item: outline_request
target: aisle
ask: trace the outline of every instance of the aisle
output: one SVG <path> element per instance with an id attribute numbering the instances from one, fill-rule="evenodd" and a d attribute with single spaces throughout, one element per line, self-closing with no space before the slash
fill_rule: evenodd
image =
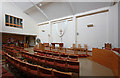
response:
<path id="1" fill-rule="evenodd" d="M 114 76 L 112 70 L 106 67 L 91 60 L 87 58 L 79 58 L 80 64 L 80 74 L 79 72 L 80 76 Z"/>

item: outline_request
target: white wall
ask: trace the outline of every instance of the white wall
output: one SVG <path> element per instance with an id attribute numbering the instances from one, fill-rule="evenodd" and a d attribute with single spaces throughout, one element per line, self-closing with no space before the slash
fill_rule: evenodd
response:
<path id="1" fill-rule="evenodd" d="M 83 48 L 85 43 L 86 45 L 87 43 L 88 49 L 95 48 L 102 48 L 103 47 L 105 42 L 107 42 L 107 32 L 106 34 L 107 27 L 108 13 L 106 12 L 107 13 L 102 13 L 88 16 L 82 17 L 77 19 L 77 23 L 78 29 L 77 28 L 78 31 L 77 32 L 79 33 L 78 38 L 78 44 L 81 44 Z M 86 26 L 90 24 L 91 24 L 95 25 L 92 27 L 88 27 Z"/>
<path id="2" fill-rule="evenodd" d="M 73 21 L 68 21 L 67 26 L 65 29 L 65 32 L 62 38 L 62 43 L 64 43 L 64 47 L 72 47 L 72 43 L 73 44 L 75 40 L 75 36 L 74 31 L 75 33 L 75 28 L 73 24 Z M 58 31 L 57 30 L 56 24 L 52 24 L 52 42 L 61 42 L 61 39 L 58 34 L 60 32 Z M 63 27 L 66 25 L 62 24 L 65 25 Z"/>
<path id="3" fill-rule="evenodd" d="M 44 25 L 38 27 L 38 32 L 37 39 L 38 37 L 41 41 L 41 42 L 45 43 L 49 43 L 50 41 L 50 37 L 49 39 L 48 34 L 50 34 L 50 25 L 48 24 Z M 45 32 L 42 32 L 43 29 Z"/>
<path id="4" fill-rule="evenodd" d="M 57 30 L 56 24 L 51 24 L 51 26 L 48 24 L 45 25 L 39 26 L 39 31 L 37 37 L 38 38 L 40 38 L 42 42 L 46 43 L 50 42 L 48 43 L 53 42 L 57 43 L 55 42 L 61 42 L 61 39 L 58 34 L 60 32 L 58 31 Z M 74 30 L 75 27 L 73 25 L 73 21 L 68 21 L 67 26 L 65 30 L 65 32 L 62 38 L 62 43 L 64 43 L 64 47 L 71 47 L 75 40 L 74 37 L 75 39 L 75 33 L 74 35 L 75 29 Z M 50 34 L 50 38 L 49 39 L 48 34 Z M 45 32 L 42 32 L 42 30 L 45 30 Z M 64 27 L 63 25 L 65 24 L 61 25 Z"/>
<path id="5" fill-rule="evenodd" d="M 52 24 L 52 40 L 53 44 L 55 42 L 61 42 L 61 40 L 58 34 L 56 24 Z"/>
<path id="6" fill-rule="evenodd" d="M 2 2 L 0 0 L 0 32 L 2 32 Z"/>
<path id="7" fill-rule="evenodd" d="M 81 44 L 83 48 L 85 43 L 86 44 L 88 45 L 88 49 L 97 48 L 102 48 L 104 45 L 104 43 L 111 43 L 113 48 L 116 47 L 118 47 L 118 4 L 116 4 L 116 5 L 108 7 L 98 9 L 91 11 L 86 12 L 77 14 L 77 15 L 81 15 L 88 14 L 92 12 L 95 12 L 104 10 L 109 9 L 109 11 L 107 12 L 96 14 L 88 16 L 82 17 L 77 19 L 77 32 L 80 34 L 77 37 L 77 44 Z M 39 27 L 39 31 L 38 36 L 43 42 L 49 42 L 48 35 L 49 32 L 51 36 L 51 42 L 61 42 L 61 40 L 59 36 L 58 35 L 56 28 L 56 24 L 52 24 L 50 28 L 50 25 L 42 26 Z M 76 34 L 75 27 L 75 23 L 74 21 L 70 21 L 69 23 L 68 21 L 68 26 L 65 33 L 62 38 L 62 42 L 65 44 L 64 47 L 71 47 L 74 42 L 75 44 L 75 32 Z M 93 24 L 94 26 L 89 28 L 86 26 L 89 24 Z M 45 29 L 45 32 L 41 32 L 42 29 Z M 50 33 L 51 32 L 53 33 Z"/>
<path id="8" fill-rule="evenodd" d="M 72 44 L 75 43 L 75 29 L 73 21 L 69 21 L 68 24 L 68 26 L 66 30 L 64 35 L 63 36 L 63 42 L 65 43 L 64 47 L 72 47 Z"/>
<path id="9" fill-rule="evenodd" d="M 35 24 L 37 24 L 34 20 L 24 13 L 21 11 L 23 10 L 21 10 L 16 6 L 12 3 L 8 2 L 3 2 L 2 5 L 2 21 L 3 19 L 2 24 L 2 32 L 16 33 L 19 34 L 33 35 L 37 35 L 37 25 Z M 23 18 L 23 29 L 13 27 L 5 26 L 5 14 L 8 14 L 19 18 Z"/>
<path id="10" fill-rule="evenodd" d="M 108 30 L 108 39 L 109 43 L 113 43 L 112 44 L 113 49 L 115 46 L 117 49 L 118 45 L 118 3 L 115 5 L 110 7 L 109 9 L 109 13 L 108 20 L 109 18 L 108 23 L 108 27 L 109 25 Z"/>
<path id="11" fill-rule="evenodd" d="M 92 12 L 93 13 L 95 12 L 104 10 L 109 9 L 109 11 L 107 12 L 96 14 L 88 16 L 82 17 L 77 19 L 77 31 L 79 34 L 77 37 L 77 44 L 81 44 L 82 46 L 83 48 L 85 43 L 86 44 L 88 45 L 88 49 L 96 48 L 100 48 L 104 47 L 104 43 L 108 43 L 107 42 L 111 43 L 113 48 L 116 47 L 118 47 L 118 19 L 115 18 L 118 18 L 118 13 L 115 13 L 119 11 L 116 9 L 118 9 L 117 5 L 118 5 L 117 3 L 116 5 L 95 10 L 82 13 L 76 15 L 81 15 L 88 14 Z M 68 26 L 65 33 L 62 38 L 62 42 L 65 44 L 64 47 L 71 47 L 74 42 L 75 44 L 75 23 L 73 20 L 72 22 L 68 22 Z M 52 24 L 51 28 L 48 26 L 43 27 L 45 26 L 38 27 L 40 28 L 39 30 L 43 28 L 44 29 L 46 28 L 47 31 L 51 31 L 52 32 L 51 35 L 51 41 L 54 42 L 61 42 L 61 40 L 57 33 L 56 26 L 56 24 Z M 41 38 L 43 41 L 48 42 L 48 38 L 43 36 L 46 34 L 46 37 L 47 35 L 48 32 L 45 32 L 44 35 L 40 32 L 39 33 L 38 32 L 40 38 L 41 35 L 44 38 Z M 93 24 L 94 26 L 89 28 L 86 26 L 89 24 Z"/>
<path id="12" fill-rule="evenodd" d="M 107 13 L 103 13 L 89 16 L 83 17 L 78 19 L 77 23 L 78 27 L 78 30 L 77 30 L 79 34 L 77 38 L 78 42 L 79 43 L 83 45 L 84 44 L 88 44 L 88 48 L 90 49 L 94 47 L 98 47 L 99 48 L 103 47 L 104 43 L 107 42 L 112 43 L 113 48 L 114 47 L 118 47 L 118 44 L 120 47 L 120 41 L 118 41 L 118 39 L 120 36 L 118 37 L 118 36 L 120 32 L 118 32 L 118 4 L 109 7 L 109 12 Z M 49 40 L 48 35 L 49 33 L 51 37 L 51 42 L 61 42 L 61 40 L 59 36 L 57 34 L 56 29 L 56 25 L 54 24 L 50 27 L 49 23 L 48 25 L 40 26 L 38 27 L 35 21 L 27 15 L 24 13 L 16 6 L 12 3 L 9 3 L 7 2 L 2 4 L 2 14 L 0 14 L 0 18 L 1 17 L 3 21 L 2 22 L 2 32 L 6 32 L 22 34 L 31 35 L 36 35 L 37 33 L 37 37 L 41 39 L 43 43 L 44 42 L 50 42 L 50 38 Z M 75 44 L 75 28 L 74 21 L 70 22 L 68 22 L 68 26 L 65 33 L 62 38 L 62 42 L 65 44 L 64 47 L 71 47 L 74 42 Z M 10 27 L 5 26 L 5 14 L 7 14 L 15 16 L 21 18 L 23 18 L 24 22 L 23 23 L 23 29 L 18 28 Z M 90 24 L 88 23 L 93 23 L 94 25 L 94 27 L 92 28 L 87 28 L 87 24 Z M 45 32 L 40 31 L 42 30 L 45 30 Z M 84 14 L 85 13 L 80 13 L 80 14 Z M 88 12 L 84 12 L 86 13 Z M 51 32 L 53 33 L 50 33 Z"/>
<path id="13" fill-rule="evenodd" d="M 119 21 L 118 26 L 118 46 L 120 49 L 120 3 L 119 1 L 118 8 L 118 23 Z"/>

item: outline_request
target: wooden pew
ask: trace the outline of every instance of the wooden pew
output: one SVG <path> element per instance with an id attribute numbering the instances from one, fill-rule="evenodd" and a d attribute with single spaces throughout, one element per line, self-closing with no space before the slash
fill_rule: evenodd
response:
<path id="1" fill-rule="evenodd" d="M 71 78 L 72 77 L 72 73 L 62 72 L 58 71 L 54 69 L 47 68 L 37 65 L 30 64 L 26 62 L 20 60 L 11 56 L 6 53 L 5 54 L 8 58 L 9 59 L 14 59 L 12 61 L 10 60 L 9 62 L 15 61 L 14 62 L 15 65 L 19 64 L 19 67 L 16 68 L 20 70 L 18 71 L 22 71 L 20 72 L 23 73 L 30 77 L 40 77 L 49 78 L 47 77 L 52 78 L 57 78 L 55 77 L 60 78 Z M 18 62 L 15 62 L 16 61 Z M 18 64 L 15 64 L 16 63 Z"/>

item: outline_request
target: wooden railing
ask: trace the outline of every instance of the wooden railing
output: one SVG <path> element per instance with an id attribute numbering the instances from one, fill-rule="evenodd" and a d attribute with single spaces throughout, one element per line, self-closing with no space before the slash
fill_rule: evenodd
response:
<path id="1" fill-rule="evenodd" d="M 93 48 L 92 53 L 92 59 L 98 63 L 103 65 L 109 68 L 113 71 L 115 77 L 116 75 L 118 78 L 119 74 L 119 72 L 118 68 L 119 70 L 120 61 L 120 57 L 112 51 L 110 50 L 101 49 Z"/>

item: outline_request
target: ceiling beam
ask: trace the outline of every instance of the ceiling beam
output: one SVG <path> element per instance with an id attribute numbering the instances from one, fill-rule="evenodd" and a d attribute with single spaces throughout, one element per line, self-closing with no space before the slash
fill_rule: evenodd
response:
<path id="1" fill-rule="evenodd" d="M 49 21 L 49 18 L 48 17 L 41 8 L 37 6 L 34 2 L 30 0 L 31 2 L 40 12 L 41 13 L 46 17 L 47 21 Z"/>

